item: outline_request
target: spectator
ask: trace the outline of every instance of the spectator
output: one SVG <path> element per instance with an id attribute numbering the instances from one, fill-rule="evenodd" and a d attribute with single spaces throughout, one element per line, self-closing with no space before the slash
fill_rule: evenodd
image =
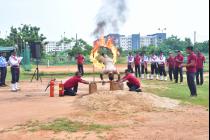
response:
<path id="1" fill-rule="evenodd" d="M 132 66 L 134 62 L 134 57 L 133 57 L 131 52 L 129 52 L 129 54 L 127 58 L 128 68 L 128 69 L 131 73 L 135 72 L 133 70 L 133 66 Z"/>
<path id="2" fill-rule="evenodd" d="M 137 78 L 138 76 L 141 77 L 140 66 L 141 62 L 141 58 L 139 53 L 137 51 L 135 58 L 134 57 L 135 69 L 135 74 Z"/>
<path id="3" fill-rule="evenodd" d="M 7 73 L 7 62 L 5 57 L 5 53 L 1 52 L 0 53 L 0 86 L 3 87 L 7 86 L 5 83 L 5 81 Z"/>
<path id="4" fill-rule="evenodd" d="M 196 77 L 196 81 L 197 85 L 203 85 L 204 80 L 202 79 L 204 79 L 203 76 L 203 65 L 205 62 L 205 56 L 199 51 L 198 50 L 197 56 L 196 69 L 197 67 Z"/>
<path id="5" fill-rule="evenodd" d="M 84 70 L 83 65 L 85 60 L 84 56 L 80 53 L 78 53 L 78 54 L 75 58 L 77 62 L 78 70 L 83 76 L 84 74 Z"/>
<path id="6" fill-rule="evenodd" d="M 197 58 L 194 52 L 193 53 L 193 48 L 194 47 L 190 46 L 188 47 L 187 47 L 186 51 L 189 55 L 188 56 L 187 64 L 183 64 L 180 66 L 186 67 L 187 71 L 187 80 L 188 86 L 190 90 L 191 95 L 189 96 L 194 97 L 198 96 L 197 95 L 197 91 L 196 86 L 194 79 L 195 79 L 196 67 L 196 63 L 197 59 L 196 61 Z"/>
<path id="7" fill-rule="evenodd" d="M 169 58 L 167 59 L 167 63 L 169 75 L 170 81 L 174 81 L 173 80 L 174 75 L 173 77 L 174 74 L 174 58 L 172 53 L 169 53 Z"/>
<path id="8" fill-rule="evenodd" d="M 178 83 L 178 76 L 180 73 L 180 83 L 184 82 L 183 81 L 183 70 L 181 66 L 183 64 L 184 58 L 181 52 L 182 51 L 178 51 L 178 53 L 174 60 L 175 62 L 175 70 L 174 75 L 175 73 L 174 77 L 175 79 L 175 83 Z"/>

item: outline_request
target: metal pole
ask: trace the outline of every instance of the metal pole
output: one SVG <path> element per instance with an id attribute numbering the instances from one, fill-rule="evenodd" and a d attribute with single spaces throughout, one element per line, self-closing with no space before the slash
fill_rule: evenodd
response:
<path id="1" fill-rule="evenodd" d="M 196 31 L 194 31 L 194 46 L 196 42 Z"/>

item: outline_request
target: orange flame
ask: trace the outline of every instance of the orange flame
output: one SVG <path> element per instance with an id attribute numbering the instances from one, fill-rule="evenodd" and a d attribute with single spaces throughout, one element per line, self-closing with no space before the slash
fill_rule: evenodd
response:
<path id="1" fill-rule="evenodd" d="M 110 49 L 113 55 L 113 59 L 114 65 L 117 61 L 117 58 L 119 54 L 118 49 L 114 46 L 113 41 L 111 37 L 108 37 L 107 42 L 106 40 L 106 43 L 103 35 L 101 35 L 100 39 L 95 41 L 93 45 L 94 45 L 94 46 L 92 50 L 90 55 L 90 59 L 94 66 L 100 68 L 104 68 L 104 64 L 99 62 L 97 59 L 97 58 L 99 55 L 98 50 L 99 52 L 100 47 L 104 47 Z"/>

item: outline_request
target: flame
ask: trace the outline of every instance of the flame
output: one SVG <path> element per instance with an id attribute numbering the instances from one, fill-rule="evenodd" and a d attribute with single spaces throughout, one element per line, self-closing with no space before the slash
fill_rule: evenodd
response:
<path id="1" fill-rule="evenodd" d="M 93 64 L 95 67 L 100 68 L 104 68 L 104 64 L 99 62 L 97 59 L 97 58 L 99 55 L 98 50 L 99 52 L 100 47 L 104 47 L 110 49 L 113 55 L 113 60 L 114 64 L 117 62 L 117 58 L 119 54 L 118 49 L 114 46 L 113 41 L 111 37 L 108 37 L 107 41 L 105 43 L 105 39 L 103 35 L 101 35 L 100 39 L 95 41 L 93 45 L 94 45 L 94 46 L 91 52 L 90 56 L 90 60 Z"/>

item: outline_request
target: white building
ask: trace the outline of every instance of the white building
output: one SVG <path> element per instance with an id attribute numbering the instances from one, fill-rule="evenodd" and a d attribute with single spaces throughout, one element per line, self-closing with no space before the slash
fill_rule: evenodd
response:
<path id="1" fill-rule="evenodd" d="M 140 39 L 140 43 L 142 47 L 147 47 L 151 45 L 155 46 L 159 45 L 157 43 L 157 40 L 158 42 L 157 37 L 153 36 L 141 36 Z"/>
<path id="2" fill-rule="evenodd" d="M 132 37 L 130 36 L 126 36 L 122 35 L 121 37 L 120 35 L 120 47 L 124 50 L 132 50 Z"/>
<path id="3" fill-rule="evenodd" d="M 45 51 L 46 53 L 55 52 L 59 52 L 64 51 L 70 49 L 72 49 L 72 45 L 71 44 L 67 44 L 63 43 L 59 44 L 58 42 L 53 41 L 49 41 L 47 45 L 45 45 Z"/>

